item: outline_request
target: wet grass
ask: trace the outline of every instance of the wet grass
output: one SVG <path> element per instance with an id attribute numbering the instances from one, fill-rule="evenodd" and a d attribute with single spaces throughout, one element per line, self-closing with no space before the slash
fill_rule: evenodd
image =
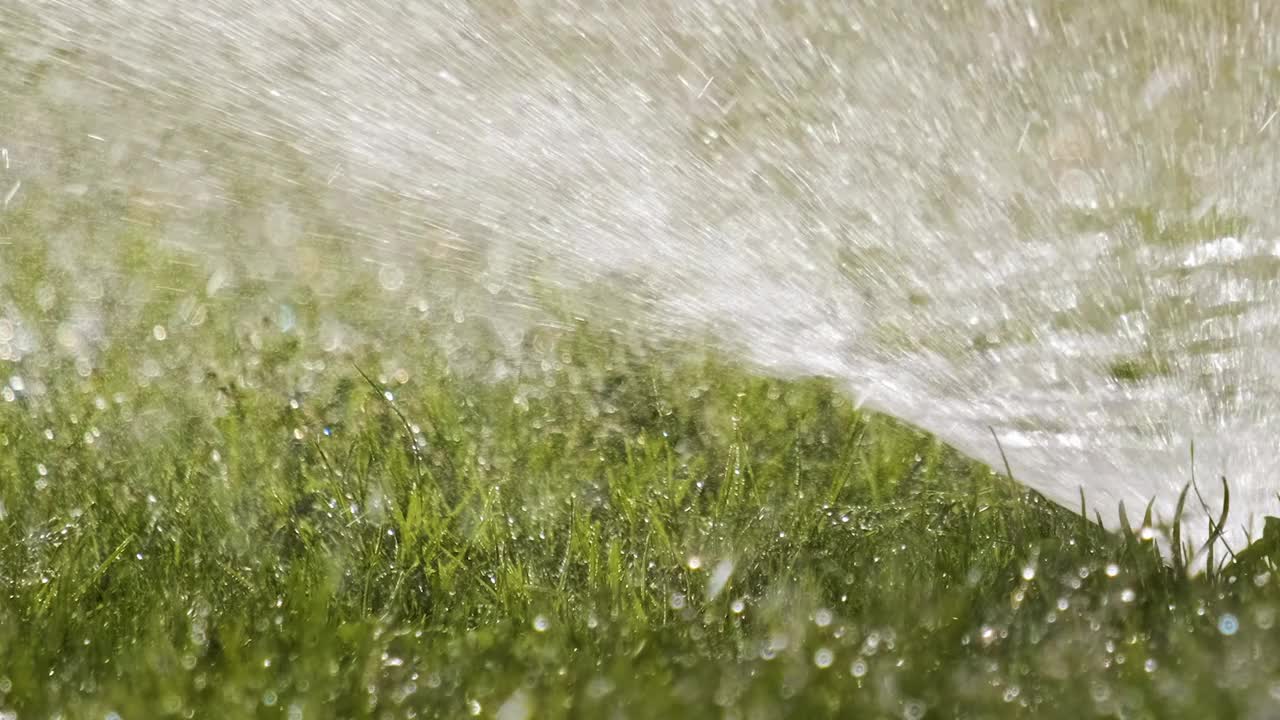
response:
<path id="1" fill-rule="evenodd" d="M 468 316 L 465 296 L 417 298 L 379 286 L 379 269 L 349 268 L 339 286 L 255 280 L 250 268 L 215 269 L 157 245 L 136 220 L 98 228 L 113 265 L 84 253 L 67 265 L 36 215 L 18 209 L 0 222 L 0 636 L 0 708 L 6 718 L 282 717 L 286 718 L 525 717 L 1268 717 L 1280 702 L 1274 533 L 1213 573 L 1189 578 L 1167 566 L 1154 547 L 1163 527 L 1111 535 L 907 426 L 859 411 L 825 380 L 769 380 L 695 345 L 647 347 L 598 323 L 555 317 L 511 346 L 491 318 Z"/>

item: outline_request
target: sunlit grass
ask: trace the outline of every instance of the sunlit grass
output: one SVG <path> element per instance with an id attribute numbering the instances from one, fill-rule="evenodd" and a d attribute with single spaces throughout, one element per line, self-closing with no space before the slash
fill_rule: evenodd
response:
<path id="1" fill-rule="evenodd" d="M 825 380 L 771 380 L 694 345 L 648 347 L 591 321 L 555 318 L 510 347 L 487 317 L 469 317 L 438 301 L 383 293 L 374 272 L 354 271 L 326 293 L 242 274 L 226 289 L 178 251 L 163 250 L 134 222 L 118 223 L 111 271 L 73 273 L 58 264 L 43 225 L 16 208 L 0 224 L 4 269 L 0 429 L 0 709 L 20 717 L 603 717 L 1194 717 L 1264 716 L 1280 702 L 1277 601 L 1267 543 L 1221 571 L 1189 578 L 1167 566 L 1154 546 L 1164 527 L 1113 535 L 899 423 L 859 411 Z"/>

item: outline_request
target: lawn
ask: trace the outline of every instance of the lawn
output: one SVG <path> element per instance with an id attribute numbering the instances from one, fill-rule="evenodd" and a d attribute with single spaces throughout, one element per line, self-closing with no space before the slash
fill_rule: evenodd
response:
<path id="1" fill-rule="evenodd" d="M 492 318 L 466 313 L 467 299 L 357 264 L 326 290 L 215 269 L 134 222 L 108 222 L 97 263 L 69 262 L 35 189 L 0 218 L 0 693 L 0 718 L 114 718 L 685 717 L 1122 717 L 1272 717 L 1280 705 L 1280 598 L 1264 552 L 1190 577 L 1154 549 L 1153 529 L 1112 534 L 892 419 L 860 411 L 827 380 L 768 378 L 697 342 L 649 341 L 547 305 L 544 318 L 512 343 Z"/>

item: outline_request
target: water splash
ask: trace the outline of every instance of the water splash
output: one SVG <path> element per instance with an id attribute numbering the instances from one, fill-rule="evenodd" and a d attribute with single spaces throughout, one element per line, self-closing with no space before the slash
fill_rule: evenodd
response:
<path id="1" fill-rule="evenodd" d="M 0 75 L 4 213 L 44 196 L 51 261 L 84 280 L 127 262 L 123 249 L 93 241 L 103 223 L 143 223 L 208 266 L 211 289 L 240 276 L 325 287 L 354 259 L 377 264 L 387 290 L 413 285 L 400 266 L 424 261 L 477 288 L 454 313 L 510 317 L 533 304 L 539 287 L 614 300 L 596 310 L 658 335 L 710 338 L 771 372 L 833 376 L 865 403 L 923 426 L 981 460 L 1000 462 L 993 427 L 1017 477 L 1064 505 L 1077 506 L 1080 489 L 1108 521 L 1121 500 L 1133 511 L 1152 499 L 1165 520 L 1190 474 L 1189 449 L 1194 439 L 1199 477 L 1227 476 L 1237 514 L 1230 542 L 1278 508 L 1273 483 L 1280 426 L 1280 241 L 1273 205 L 1277 183 L 1277 8 L 1258 2 L 1233 5 L 1125 0 L 1104 6 L 991 0 L 985 3 L 669 2 L 634 4 L 538 0 L 486 4 L 256 0 L 84 4 L 40 0 L 0 8 Z M 1207 481 L 1188 513 L 1203 535 L 1221 492 Z M 28 331 L 8 317 L 5 336 Z M 6 341 L 8 357 L 31 350 Z M 334 323 L 335 343 L 352 330 Z"/>

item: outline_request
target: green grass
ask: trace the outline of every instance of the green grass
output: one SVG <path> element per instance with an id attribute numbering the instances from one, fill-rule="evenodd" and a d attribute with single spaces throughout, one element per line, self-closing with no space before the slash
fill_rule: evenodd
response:
<path id="1" fill-rule="evenodd" d="M 536 717 L 1266 717 L 1280 702 L 1280 608 L 1266 543 L 1237 565 L 1191 579 L 1166 567 L 1146 533 L 1111 535 L 898 422 L 857 411 L 828 381 L 767 379 L 695 345 L 647 347 L 586 321 L 560 318 L 507 348 L 486 318 L 457 318 L 449 305 L 387 295 L 361 270 L 323 297 L 307 286 L 241 278 L 232 290 L 212 290 L 202 266 L 125 225 L 114 272 L 74 274 L 42 238 L 38 216 L 14 210 L 0 224 L 7 359 L 0 362 L 0 710 L 20 718 L 259 717 L 263 718 Z"/>

